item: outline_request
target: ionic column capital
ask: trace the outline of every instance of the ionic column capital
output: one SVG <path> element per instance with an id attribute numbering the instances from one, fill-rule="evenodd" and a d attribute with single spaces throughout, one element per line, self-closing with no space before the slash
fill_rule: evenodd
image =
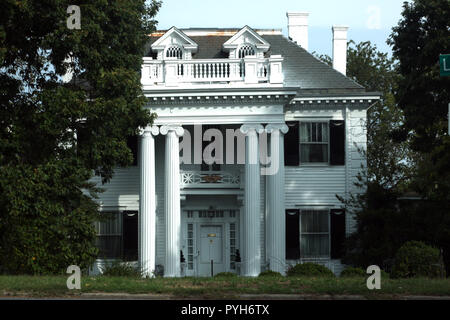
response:
<path id="1" fill-rule="evenodd" d="M 174 132 L 177 136 L 178 137 L 182 137 L 184 134 L 184 130 L 182 126 L 180 125 L 164 125 L 160 127 L 160 131 L 161 135 L 166 135 L 170 132 Z"/>
<path id="2" fill-rule="evenodd" d="M 240 127 L 240 131 L 244 134 L 247 135 L 254 132 L 260 134 L 264 132 L 264 127 L 260 124 L 245 124 Z"/>
<path id="3" fill-rule="evenodd" d="M 160 132 L 160 131 L 158 127 L 159 126 L 155 126 L 151 125 L 153 126 L 147 126 L 144 128 L 139 128 L 139 135 L 145 137 L 149 137 L 150 135 L 157 136 Z"/>
<path id="4" fill-rule="evenodd" d="M 269 124 L 265 127 L 265 131 L 270 134 L 277 130 L 281 132 L 282 134 L 286 134 L 289 130 L 288 126 L 284 123 L 277 123 L 273 124 Z"/>

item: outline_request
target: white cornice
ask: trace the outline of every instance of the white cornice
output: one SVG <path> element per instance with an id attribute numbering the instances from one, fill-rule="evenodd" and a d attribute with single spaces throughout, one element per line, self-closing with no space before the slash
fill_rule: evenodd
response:
<path id="1" fill-rule="evenodd" d="M 326 104 L 335 103 L 369 103 L 378 101 L 381 98 L 378 96 L 368 95 L 370 96 L 334 96 L 312 97 L 301 97 L 294 98 L 291 102 L 291 104 L 305 104 L 322 103 Z"/>
<path id="2" fill-rule="evenodd" d="M 227 41 L 223 44 L 223 48 L 226 49 L 235 49 L 239 46 L 235 42 L 236 40 L 240 38 L 243 34 L 248 33 L 254 37 L 255 38 L 256 38 L 259 43 L 254 43 L 255 47 L 259 49 L 263 50 L 263 52 L 267 52 L 270 48 L 270 44 L 259 35 L 258 33 L 248 26 L 243 27 L 243 28 Z"/>
<path id="3" fill-rule="evenodd" d="M 167 32 L 151 45 L 152 50 L 162 50 L 166 47 L 162 43 L 169 37 L 174 33 L 181 37 L 187 43 L 183 45 L 183 49 L 187 49 L 196 51 L 198 48 L 198 44 L 196 43 L 180 30 L 175 27 L 170 28 Z"/>

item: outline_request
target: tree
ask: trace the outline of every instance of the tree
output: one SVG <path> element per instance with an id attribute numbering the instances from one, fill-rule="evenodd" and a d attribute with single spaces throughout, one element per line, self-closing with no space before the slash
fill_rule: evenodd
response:
<path id="1" fill-rule="evenodd" d="M 394 29 L 388 42 L 393 48 L 394 57 L 399 60 L 399 71 L 402 76 L 396 96 L 399 106 L 405 112 L 405 122 L 397 133 L 397 139 L 403 139 L 410 138 L 412 147 L 420 155 L 412 185 L 425 201 L 421 210 L 427 217 L 425 223 L 430 232 L 428 238 L 433 244 L 443 248 L 445 261 L 448 275 L 450 272 L 450 138 L 447 134 L 447 113 L 450 100 L 450 78 L 440 76 L 439 55 L 445 53 L 450 53 L 450 0 L 416 0 L 409 3 L 404 3 L 403 7 L 402 18 Z M 431 205 L 432 210 L 427 209 Z"/>
<path id="2" fill-rule="evenodd" d="M 385 53 L 378 51 L 376 46 L 367 41 L 356 44 L 350 40 L 347 52 L 348 62 L 346 75 L 370 91 L 380 92 L 382 98 L 369 108 L 367 112 L 367 150 L 360 150 L 367 160 L 367 170 L 361 170 L 356 185 L 363 191 L 350 195 L 346 198 L 338 197 L 341 202 L 345 205 L 348 211 L 353 213 L 357 226 L 357 231 L 346 241 L 347 252 L 344 262 L 364 267 L 374 264 L 384 266 L 388 263 L 390 258 L 394 257 L 397 250 L 410 236 L 410 225 L 403 212 L 398 210 L 397 198 L 409 186 L 411 173 L 414 167 L 414 156 L 409 147 L 407 141 L 398 142 L 394 140 L 393 134 L 401 125 L 404 120 L 403 111 L 397 107 L 394 95 L 397 89 L 400 78 L 396 61 Z M 321 56 L 322 61 L 331 65 L 331 57 Z"/>
<path id="3" fill-rule="evenodd" d="M 367 172 L 364 172 L 364 178 L 369 182 L 387 189 L 404 189 L 409 179 L 410 172 L 414 162 L 412 153 L 407 143 L 394 141 L 392 133 L 399 128 L 404 120 L 403 111 L 396 106 L 394 94 L 397 89 L 397 84 L 400 78 L 396 61 L 385 53 L 378 51 L 376 46 L 369 41 L 358 43 L 350 40 L 347 52 L 347 76 L 366 88 L 367 92 L 381 92 L 381 99 L 369 108 L 367 114 L 367 150 L 360 150 L 364 155 L 367 161 Z M 322 54 L 319 59 L 331 66 L 332 58 Z M 386 149 L 386 145 L 391 146 Z"/>
<path id="4" fill-rule="evenodd" d="M 0 5 L 0 122 L 0 268 L 9 273 L 60 273 L 73 263 L 85 268 L 96 258 L 94 221 L 99 218 L 97 205 L 94 199 L 100 190 L 88 182 L 95 172 L 105 183 L 112 177 L 115 167 L 131 165 L 132 154 L 127 145 L 127 136 L 136 135 L 138 128 L 152 122 L 154 116 L 143 108 L 145 103 L 140 84 L 141 59 L 148 34 L 153 30 L 156 23 L 153 19 L 160 5 L 156 0 L 146 4 L 145 0 L 125 1 L 71 1 L 57 0 L 23 1 L 3 0 Z M 68 5 L 79 4 L 81 16 L 81 29 L 69 29 L 66 22 Z M 70 70 L 73 74 L 73 81 L 65 83 L 60 78 Z"/>

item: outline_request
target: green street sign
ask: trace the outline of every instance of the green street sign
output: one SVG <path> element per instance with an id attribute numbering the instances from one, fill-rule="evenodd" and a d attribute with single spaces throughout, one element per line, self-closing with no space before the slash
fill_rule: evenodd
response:
<path id="1" fill-rule="evenodd" d="M 445 55 L 440 55 L 440 75 L 443 77 L 448 76 L 446 77 L 450 76 L 450 54 L 443 54 Z"/>

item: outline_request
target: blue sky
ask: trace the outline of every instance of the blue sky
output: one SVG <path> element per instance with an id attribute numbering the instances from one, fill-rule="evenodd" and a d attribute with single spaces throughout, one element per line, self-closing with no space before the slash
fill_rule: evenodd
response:
<path id="1" fill-rule="evenodd" d="M 158 29 L 167 29 L 174 25 L 179 28 L 200 27 L 241 27 L 248 25 L 254 28 L 270 28 L 283 29 L 283 33 L 287 36 L 287 24 L 286 11 L 306 11 L 310 13 L 309 22 L 309 51 L 331 55 L 332 49 L 332 39 L 331 26 L 337 24 L 349 26 L 349 38 L 357 42 L 364 41 L 370 41 L 376 45 L 380 51 L 391 52 L 390 47 L 386 44 L 386 40 L 391 32 L 392 27 L 396 25 L 401 17 L 403 0 L 270 0 L 162 0 L 162 6 L 156 18 L 159 22 Z"/>

